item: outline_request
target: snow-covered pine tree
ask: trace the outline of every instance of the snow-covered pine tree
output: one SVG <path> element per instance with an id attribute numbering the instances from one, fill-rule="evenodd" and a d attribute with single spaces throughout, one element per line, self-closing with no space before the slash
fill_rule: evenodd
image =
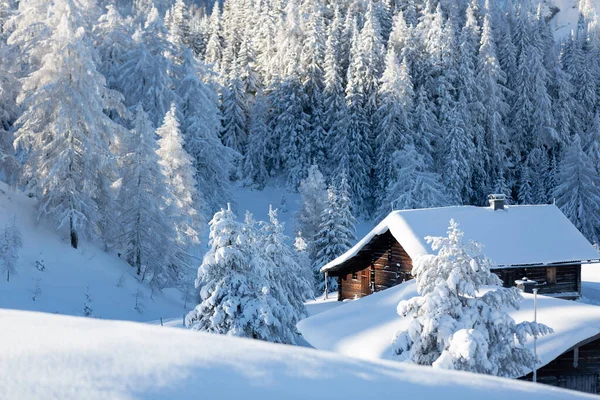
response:
<path id="1" fill-rule="evenodd" d="M 109 88 L 114 89 L 118 88 L 117 84 L 121 70 L 127 53 L 133 50 L 134 42 L 132 38 L 133 30 L 129 20 L 124 19 L 120 14 L 117 8 L 112 4 L 106 6 L 107 10 L 99 19 L 97 23 L 94 27 L 94 33 L 96 46 L 100 60 L 99 70 L 105 77 Z"/>
<path id="2" fill-rule="evenodd" d="M 395 152 L 391 158 L 391 182 L 385 191 L 386 196 L 380 205 L 378 215 L 382 220 L 392 209 L 396 210 L 437 207 L 447 205 L 446 188 L 442 182 L 440 175 L 428 169 L 425 157 L 417 151 L 414 145 L 410 144 Z"/>
<path id="3" fill-rule="evenodd" d="M 406 61 L 400 66 L 397 55 L 390 46 L 386 59 L 386 67 L 380 82 L 380 86 L 378 95 L 379 107 L 375 116 L 377 123 L 375 176 L 376 180 L 375 191 L 376 203 L 379 207 L 386 196 L 386 191 L 393 181 L 391 163 L 394 153 L 411 143 L 410 126 L 408 115 L 412 112 L 413 94 L 412 83 Z"/>
<path id="4" fill-rule="evenodd" d="M 159 158 L 156 153 L 157 145 L 153 127 L 141 105 L 137 105 L 135 112 L 134 126 L 123 145 L 124 154 L 120 161 L 122 181 L 118 203 L 120 207 L 118 243 L 126 259 L 136 270 L 137 275 L 148 275 L 156 278 L 153 283 L 166 282 L 168 260 L 164 255 L 171 254 L 176 234 L 171 223 L 166 202 L 169 198 L 167 191 L 166 178 L 159 165 Z"/>
<path id="5" fill-rule="evenodd" d="M 482 124 L 484 144 L 486 151 L 484 168 L 488 175 L 489 183 L 492 184 L 498 180 L 502 170 L 506 164 L 508 141 L 504 120 L 509 110 L 506 98 L 508 91 L 506 87 L 506 76 L 498 61 L 491 23 L 490 11 L 486 9 L 479 48 L 476 78 L 480 96 L 478 100 L 484 109 L 479 119 Z"/>
<path id="6" fill-rule="evenodd" d="M 281 81 L 277 90 L 279 103 L 274 106 L 272 124 L 272 135 L 275 139 L 279 139 L 279 147 L 280 155 L 287 177 L 289 187 L 296 189 L 302 179 L 306 177 L 311 161 L 311 151 L 309 139 L 310 133 L 310 117 L 304 110 L 306 98 L 302 90 L 302 86 L 297 72 L 292 72 Z"/>
<path id="7" fill-rule="evenodd" d="M 459 99 L 449 112 L 447 122 L 447 128 L 446 135 L 444 139 L 444 164 L 443 175 L 444 181 L 448 185 L 449 197 L 454 204 L 464 204 L 468 200 L 472 173 L 470 160 L 474 153 L 473 139 L 470 137 L 468 128 L 465 124 L 466 116 L 466 101 L 462 93 Z"/>
<path id="8" fill-rule="evenodd" d="M 249 186 L 254 186 L 262 190 L 266 185 L 269 174 L 266 167 L 266 147 L 269 136 L 269 132 L 267 122 L 268 109 L 267 108 L 267 98 L 260 92 L 256 97 L 249 116 L 249 130 L 251 139 L 248 143 L 240 171 L 240 175 L 245 179 L 244 183 Z"/>
<path id="9" fill-rule="evenodd" d="M 175 247 L 167 259 L 173 270 L 173 280 L 177 280 L 189 264 L 189 251 L 191 247 L 199 243 L 198 235 L 201 218 L 197 210 L 198 193 L 196 189 L 195 174 L 192 157 L 183 149 L 183 138 L 181 134 L 176 107 L 172 104 L 170 110 L 165 116 L 163 124 L 155 131 L 159 138 L 156 153 L 160 159 L 159 163 L 162 173 L 165 177 L 166 195 L 166 202 L 165 206 L 169 208 L 169 215 L 175 234 Z"/>
<path id="10" fill-rule="evenodd" d="M 200 303 L 186 315 L 186 326 L 195 330 L 272 341 L 282 341 L 272 335 L 273 330 L 280 328 L 271 308 L 272 304 L 268 278 L 270 272 L 262 257 L 257 255 L 258 250 L 249 239 L 244 227 L 236 221 L 233 213 L 229 207 L 216 213 L 210 223 L 210 243 L 211 249 L 207 252 L 199 269 L 195 284 L 200 293 Z"/>
<path id="11" fill-rule="evenodd" d="M 293 251 L 287 242 L 288 238 L 284 234 L 284 226 L 278 221 L 277 210 L 269 207 L 269 222 L 262 222 L 261 235 L 262 239 L 259 245 L 263 249 L 265 260 L 271 264 L 269 277 L 270 295 L 274 297 L 279 304 L 271 308 L 280 325 L 276 335 L 281 338 L 283 343 L 297 343 L 298 333 L 295 325 L 302 319 L 308 316 L 304 303 L 312 291 L 311 282 L 305 279 L 306 275 L 297 262 Z"/>
<path id="12" fill-rule="evenodd" d="M 328 190 L 328 199 L 327 206 L 322 213 L 320 228 L 316 235 L 312 245 L 314 257 L 313 264 L 313 270 L 315 275 L 316 287 L 317 294 L 325 289 L 325 282 L 320 270 L 324 265 L 341 255 L 353 246 L 355 241 L 355 220 L 351 212 L 352 207 L 349 195 L 349 186 L 345 177 L 343 175 L 338 189 L 331 187 Z M 328 287 L 331 290 L 337 290 L 337 280 L 333 278 L 329 278 Z"/>
<path id="13" fill-rule="evenodd" d="M 298 232 L 293 244 L 293 246 L 296 252 L 295 257 L 297 262 L 300 267 L 301 272 L 300 273 L 305 281 L 309 283 L 309 290 L 304 294 L 305 300 L 309 300 L 314 299 L 315 295 L 314 290 L 315 283 L 314 280 L 314 276 L 311 265 L 310 257 L 308 251 L 308 244 L 304 238 L 302 232 Z"/>
<path id="14" fill-rule="evenodd" d="M 326 138 L 325 123 L 326 119 L 324 105 L 324 62 L 326 42 L 324 28 L 323 5 L 321 0 L 310 0 L 305 3 L 307 19 L 305 25 L 305 35 L 300 56 L 300 79 L 302 87 L 304 104 L 304 111 L 308 116 L 309 128 L 308 133 L 309 157 L 319 165 L 324 165 L 326 160 Z"/>
<path id="15" fill-rule="evenodd" d="M 164 116 L 169 110 L 171 103 L 179 101 L 177 94 L 173 91 L 174 83 L 170 73 L 175 69 L 167 54 L 174 54 L 170 44 L 166 39 L 166 30 L 157 9 L 153 7 L 147 16 L 143 29 L 139 28 L 133 35 L 134 47 L 123 56 L 123 62 L 117 74 L 116 88 L 125 96 L 125 105 L 131 109 L 135 108 L 141 102 L 154 126 L 159 126 Z"/>
<path id="16" fill-rule="evenodd" d="M 588 154 L 584 152 L 579 134 L 575 134 L 561 161 L 557 178 L 558 184 L 554 191 L 557 205 L 562 211 L 590 242 L 599 244 L 600 234 L 599 230 L 600 224 L 600 183 L 597 172 Z"/>
<path id="17" fill-rule="evenodd" d="M 243 84 L 240 75 L 240 65 L 235 61 L 227 80 L 227 85 L 223 90 L 222 111 L 223 117 L 222 122 L 223 126 L 221 136 L 223 143 L 240 154 L 244 154 L 248 138 L 247 124 L 248 112 L 248 105 L 246 95 L 243 91 Z"/>
<path id="18" fill-rule="evenodd" d="M 309 240 L 309 251 L 311 258 L 315 257 L 310 248 L 315 236 L 319 230 L 321 222 L 321 216 L 327 205 L 327 189 L 324 178 L 317 165 L 313 164 L 308 171 L 308 175 L 299 185 L 298 191 L 301 197 L 300 207 L 295 215 L 296 224 L 296 228 L 302 232 L 304 236 Z"/>
<path id="19" fill-rule="evenodd" d="M 220 62 L 222 57 L 223 47 L 223 42 L 220 15 L 220 9 L 219 2 L 215 2 L 210 15 L 208 35 L 208 41 L 206 47 L 206 51 L 204 56 L 204 60 L 207 64 L 212 65 L 215 71 L 220 71 Z"/>
<path id="20" fill-rule="evenodd" d="M 15 219 L 11 224 L 7 224 L 2 232 L 2 236 L 0 239 L 0 270 L 5 275 L 8 283 L 10 280 L 10 276 L 16 274 L 17 268 L 17 263 L 19 259 L 19 252 L 23 245 L 22 235 L 16 223 Z"/>
<path id="21" fill-rule="evenodd" d="M 107 214 L 112 208 L 108 197 L 110 181 L 115 175 L 116 163 L 108 144 L 118 141 L 122 128 L 111 120 L 104 111 L 112 109 L 123 112 L 120 94 L 107 89 L 104 77 L 96 70 L 94 53 L 83 28 L 77 28 L 81 23 L 79 12 L 66 2 L 53 10 L 62 15 L 56 26 L 51 26 L 52 34 L 40 44 L 38 51 L 41 61 L 40 67 L 24 80 L 20 103 L 24 110 L 16 124 L 18 128 L 15 134 L 15 146 L 27 153 L 22 176 L 30 189 L 39 199 L 37 219 L 49 219 L 59 228 L 68 227 L 72 247 L 77 248 L 80 237 L 101 237 Z M 55 18 L 49 18 L 48 23 L 56 22 Z"/>
<path id="22" fill-rule="evenodd" d="M 398 303 L 398 315 L 411 320 L 408 329 L 397 333 L 394 339 L 395 352 L 403 359 L 422 365 L 431 365 L 435 368 L 462 370 L 512 378 L 518 377 L 529 371 L 536 361 L 533 352 L 524 346 L 529 336 L 551 333 L 552 329 L 542 324 L 527 322 L 516 323 L 505 309 L 518 309 L 522 298 L 518 288 L 503 288 L 501 280 L 490 270 L 492 264 L 482 253 L 482 246 L 474 242 L 464 243 L 462 232 L 455 221 L 451 219 L 447 237 L 426 237 L 436 254 L 416 259 L 412 273 L 416 278 L 417 289 L 420 296 Z M 482 293 L 480 289 L 484 286 L 490 286 L 490 290 Z"/>
<path id="23" fill-rule="evenodd" d="M 181 130 L 184 138 L 184 149 L 192 157 L 199 197 L 196 206 L 203 215 L 211 215 L 231 198 L 231 189 L 229 179 L 238 155 L 235 151 L 223 145 L 219 137 L 221 126 L 218 96 L 212 84 L 204 83 L 203 78 L 210 74 L 205 67 L 196 61 L 190 49 L 185 49 L 182 55 L 183 62 L 178 69 L 178 78 L 176 91 L 181 100 L 179 108 L 182 116 Z"/>

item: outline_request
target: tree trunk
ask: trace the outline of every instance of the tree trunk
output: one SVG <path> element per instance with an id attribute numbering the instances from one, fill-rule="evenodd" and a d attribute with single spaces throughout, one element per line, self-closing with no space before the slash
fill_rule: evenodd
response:
<path id="1" fill-rule="evenodd" d="M 137 271 L 137 275 L 140 275 L 141 273 L 141 254 L 139 247 L 136 250 L 135 265 L 136 263 Z"/>
<path id="2" fill-rule="evenodd" d="M 78 236 L 76 231 L 74 228 L 73 223 L 73 219 L 74 218 L 70 217 L 70 230 L 71 246 L 76 249 L 77 249 L 78 245 Z"/>

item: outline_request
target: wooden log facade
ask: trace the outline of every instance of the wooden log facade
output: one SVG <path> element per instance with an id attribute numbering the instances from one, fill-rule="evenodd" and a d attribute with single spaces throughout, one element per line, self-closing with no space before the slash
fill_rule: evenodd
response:
<path id="1" fill-rule="evenodd" d="M 509 287 L 514 286 L 515 280 L 526 278 L 537 282 L 536 288 L 539 294 L 566 299 L 576 299 L 580 297 L 581 291 L 581 264 L 575 264 L 573 265 L 549 266 L 515 267 L 494 269 L 493 272 L 503 280 L 505 287 Z"/>
<path id="2" fill-rule="evenodd" d="M 575 390 L 589 393 L 600 394 L 600 335 L 582 342 L 567 351 L 537 371 L 537 381 L 541 383 Z M 520 379 L 532 381 L 532 373 Z"/>
<path id="3" fill-rule="evenodd" d="M 412 278 L 412 260 L 401 245 L 390 232 L 386 232 L 380 235 L 376 236 L 353 257 L 342 264 L 334 270 L 328 272 L 329 276 L 338 278 L 338 300 L 356 299 L 394 286 Z M 535 280 L 540 294 L 567 299 L 575 299 L 580 297 L 581 291 L 581 264 L 576 264 L 569 265 L 513 267 L 499 268 L 493 270 L 503 281 L 506 287 L 514 286 L 516 280 L 526 277 L 530 280 Z"/>
<path id="4" fill-rule="evenodd" d="M 329 276 L 338 276 L 338 300 L 355 299 L 392 287 L 411 278 L 412 261 L 406 252 L 389 231 L 381 235 L 377 236 L 354 257 L 346 262 L 339 271 L 329 273 Z"/>

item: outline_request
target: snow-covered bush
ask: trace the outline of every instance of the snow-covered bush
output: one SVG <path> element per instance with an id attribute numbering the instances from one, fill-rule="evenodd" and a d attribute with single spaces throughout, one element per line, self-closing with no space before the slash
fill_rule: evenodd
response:
<path id="1" fill-rule="evenodd" d="M 535 359 L 533 352 L 524 346 L 528 336 L 551 333 L 552 329 L 542 324 L 528 322 L 516 323 L 505 309 L 518 309 L 523 297 L 517 288 L 504 288 L 500 279 L 490 270 L 491 262 L 482 255 L 482 245 L 475 242 L 463 243 L 463 234 L 457 223 L 451 219 L 447 237 L 426 237 L 437 255 L 429 255 L 416 259 L 412 272 L 416 279 L 418 292 L 421 296 L 400 302 L 397 309 L 399 316 L 412 319 L 407 330 L 397 333 L 394 342 L 395 351 L 401 359 L 424 365 L 431 365 L 435 368 L 454 369 L 514 378 L 523 375 L 534 365 Z"/>

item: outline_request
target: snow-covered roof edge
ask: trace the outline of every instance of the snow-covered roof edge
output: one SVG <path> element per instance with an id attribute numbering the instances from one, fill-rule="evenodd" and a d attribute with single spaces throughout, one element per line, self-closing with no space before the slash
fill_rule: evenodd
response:
<path id="1" fill-rule="evenodd" d="M 442 211 L 455 212 L 479 212 L 492 209 L 488 207 L 464 206 L 451 206 L 425 209 L 393 211 L 365 236 L 345 253 L 321 267 L 320 272 L 323 273 L 331 270 L 355 256 L 375 237 L 389 231 L 413 259 L 420 255 L 431 254 L 431 251 L 420 236 L 415 233 L 410 224 L 404 216 L 416 212 L 423 215 L 430 212 L 434 213 Z M 578 263 L 591 263 L 600 261 L 600 254 L 595 251 L 585 251 L 585 257 L 574 257 L 570 256 L 556 257 L 551 260 L 538 260 L 531 262 L 522 261 L 510 263 L 496 263 L 494 267 L 502 267 L 536 265 L 554 265 Z M 556 214 L 555 216 L 565 220 L 575 232 L 575 236 L 579 235 L 587 244 L 588 248 L 593 248 L 569 220 L 564 215 L 556 205 L 520 205 L 506 207 L 506 209 L 517 210 L 524 212 L 530 209 L 545 210 L 549 215 Z M 460 226 L 462 220 L 456 219 Z M 554 223 L 559 224 L 559 220 L 553 220 Z M 442 221 L 446 224 L 450 220 Z M 481 241 L 477 237 L 473 240 Z M 437 232 L 431 232 L 432 236 Z"/>

